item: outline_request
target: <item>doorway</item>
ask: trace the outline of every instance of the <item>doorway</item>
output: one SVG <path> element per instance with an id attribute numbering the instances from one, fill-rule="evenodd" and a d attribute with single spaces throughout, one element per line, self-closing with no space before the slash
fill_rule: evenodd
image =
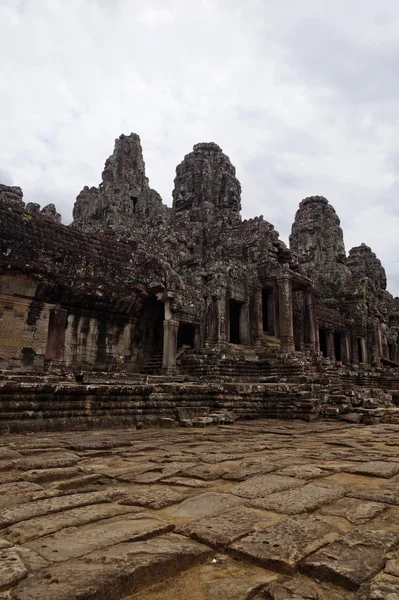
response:
<path id="1" fill-rule="evenodd" d="M 340 362 L 342 361 L 342 357 L 341 334 L 337 332 L 334 332 L 334 343 L 335 359 Z"/>
<path id="2" fill-rule="evenodd" d="M 178 349 L 184 346 L 194 347 L 195 337 L 195 326 L 190 323 L 180 322 L 178 327 L 177 346 Z"/>
<path id="3" fill-rule="evenodd" d="M 319 347 L 323 357 L 328 357 L 327 346 L 327 332 L 324 328 L 319 328 Z"/>
<path id="4" fill-rule="evenodd" d="M 229 305 L 229 342 L 235 344 L 240 344 L 240 322 L 242 306 L 242 303 L 234 300 L 230 300 Z"/>

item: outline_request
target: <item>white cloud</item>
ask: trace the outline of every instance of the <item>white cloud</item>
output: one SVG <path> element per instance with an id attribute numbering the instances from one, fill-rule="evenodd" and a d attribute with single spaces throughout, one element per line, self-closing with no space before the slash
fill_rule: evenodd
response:
<path id="1" fill-rule="evenodd" d="M 150 0 L 146 3 L 129 0 L 0 0 L 0 78 L 5 84 L 0 95 L 1 134 L 0 155 L 0 177 L 23 187 L 25 201 L 54 202 L 68 223 L 76 195 L 84 185 L 98 185 L 105 160 L 112 151 L 114 139 L 122 133 L 137 132 L 141 135 L 149 182 L 170 205 L 175 167 L 196 141 L 216 141 L 231 158 L 243 187 L 243 216 L 262 214 L 274 224 L 286 241 L 299 201 L 307 195 L 322 194 L 329 198 L 341 218 L 348 248 L 364 241 L 374 249 L 387 269 L 389 289 L 399 294 L 399 277 L 396 196 L 399 162 L 397 157 L 398 121 L 399 6 L 395 0 L 361 0 L 326 2 L 315 0 L 246 0 Z"/>

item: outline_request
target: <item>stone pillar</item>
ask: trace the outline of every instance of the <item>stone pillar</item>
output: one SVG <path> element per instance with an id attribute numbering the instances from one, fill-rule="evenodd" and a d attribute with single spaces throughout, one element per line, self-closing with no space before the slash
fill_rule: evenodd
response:
<path id="1" fill-rule="evenodd" d="M 248 303 L 246 302 L 241 305 L 239 324 L 239 335 L 241 344 L 250 344 L 249 316 Z"/>
<path id="2" fill-rule="evenodd" d="M 255 295 L 255 303 L 254 301 L 255 308 L 254 323 L 253 327 L 254 335 L 254 343 L 257 347 L 261 345 L 261 341 L 263 334 L 263 315 L 262 292 L 262 288 L 256 290 Z"/>
<path id="3" fill-rule="evenodd" d="M 171 371 L 172 373 L 176 367 L 177 341 L 177 337 L 179 321 L 171 318 L 164 321 L 163 355 L 162 369 L 167 372 Z"/>
<path id="4" fill-rule="evenodd" d="M 217 304 L 218 310 L 217 309 L 218 319 L 218 327 L 217 325 L 218 333 L 218 342 L 224 344 L 227 342 L 227 333 L 228 329 L 227 320 L 226 299 L 225 295 L 222 297 L 218 296 L 217 300 Z"/>
<path id="5" fill-rule="evenodd" d="M 326 329 L 326 337 L 327 355 L 331 360 L 335 360 L 335 356 L 334 337 L 334 332 L 332 329 L 328 329 L 327 331 Z"/>
<path id="6" fill-rule="evenodd" d="M 280 335 L 280 345 L 282 351 L 289 352 L 294 352 L 295 350 L 294 340 L 293 321 L 292 290 L 290 276 L 287 274 L 278 278 L 279 302 Z"/>
<path id="7" fill-rule="evenodd" d="M 306 334 L 307 344 L 306 343 L 307 348 L 313 353 L 318 353 L 319 349 L 319 345 L 317 325 L 315 308 L 313 298 L 313 292 L 310 290 L 306 290 L 304 294 L 306 320 L 305 321 L 308 330 Z"/>

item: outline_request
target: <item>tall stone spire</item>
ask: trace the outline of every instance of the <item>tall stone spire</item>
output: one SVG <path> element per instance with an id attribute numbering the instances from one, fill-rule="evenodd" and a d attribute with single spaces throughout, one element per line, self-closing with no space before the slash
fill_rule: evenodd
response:
<path id="1" fill-rule="evenodd" d="M 333 298 L 339 296 L 343 289 L 350 272 L 346 265 L 346 254 L 342 231 L 339 218 L 333 206 L 323 196 L 313 196 L 304 199 L 300 204 L 293 223 L 290 238 L 290 247 L 297 255 L 300 263 L 306 273 L 318 287 L 322 295 Z"/>
<path id="2" fill-rule="evenodd" d="M 163 205 L 159 194 L 150 188 L 148 179 L 145 174 L 145 166 L 140 139 L 137 134 L 132 133 L 128 136 L 122 135 L 115 141 L 114 152 L 106 161 L 102 176 L 102 182 L 99 187 L 84 188 L 77 197 L 73 212 L 73 227 L 87 231 L 98 232 L 106 232 L 115 231 L 119 233 L 128 233 L 131 228 L 144 222 L 164 217 L 168 209 Z"/>
<path id="3" fill-rule="evenodd" d="M 176 170 L 175 186 L 173 193 L 173 208 L 178 219 L 186 219 L 190 221 L 211 222 L 217 220 L 233 223 L 240 221 L 241 199 L 241 186 L 235 174 L 235 168 L 219 146 L 214 143 L 199 143 L 194 146 L 192 152 L 185 157 Z"/>

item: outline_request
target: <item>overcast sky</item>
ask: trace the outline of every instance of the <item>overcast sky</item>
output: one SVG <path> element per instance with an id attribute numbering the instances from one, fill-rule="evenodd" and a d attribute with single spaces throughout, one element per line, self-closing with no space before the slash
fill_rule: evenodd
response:
<path id="1" fill-rule="evenodd" d="M 389 290 L 399 296 L 399 0 L 0 0 L 0 182 L 23 187 L 25 202 L 54 203 L 69 224 L 74 199 L 84 185 L 98 185 L 105 160 L 112 153 L 115 137 L 134 131 L 141 136 L 149 182 L 170 206 L 176 164 L 200 141 L 216 141 L 230 157 L 242 185 L 243 218 L 261 214 L 274 225 L 286 243 L 299 201 L 308 195 L 325 195 L 340 215 L 347 250 L 365 241 L 376 253 L 387 270 Z"/>

